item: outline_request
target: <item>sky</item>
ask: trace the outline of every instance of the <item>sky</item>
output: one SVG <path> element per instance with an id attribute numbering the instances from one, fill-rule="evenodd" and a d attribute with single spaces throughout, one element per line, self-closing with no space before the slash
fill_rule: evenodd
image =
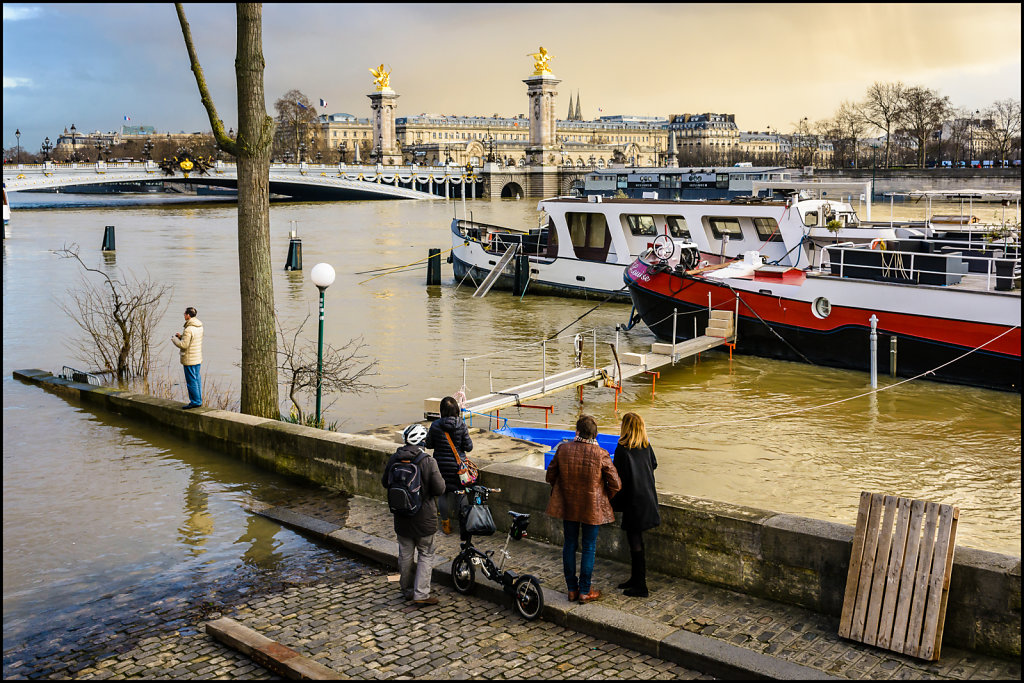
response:
<path id="1" fill-rule="evenodd" d="M 374 77 L 367 70 L 382 63 L 391 70 L 391 85 L 400 96 L 396 115 L 443 114 L 512 116 L 528 112 L 525 80 L 533 71 L 532 53 L 543 45 L 553 56 L 550 69 L 559 80 L 557 116 L 566 116 L 569 97 L 580 94 L 584 119 L 607 115 L 662 115 L 711 112 L 735 114 L 739 129 L 791 132 L 804 116 L 813 121 L 832 116 L 843 101 L 858 102 L 874 81 L 895 81 L 932 88 L 966 110 L 983 109 L 998 100 L 1021 98 L 1021 4 L 721 4 L 264 4 L 263 31 L 267 109 L 289 89 L 300 89 L 315 104 L 327 100 L 320 113 L 348 113 L 367 118 Z M 18 128 L 23 149 L 37 151 L 44 137 L 54 139 L 73 123 L 82 132 L 118 130 L 128 115 L 131 125 L 150 125 L 163 132 L 211 130 L 190 68 L 173 4 L 130 3 L 122 4 L 3 4 L 3 147 L 14 147 Z M 235 5 L 185 3 L 185 11 L 220 118 L 233 127 L 237 121 L 234 79 Z"/>

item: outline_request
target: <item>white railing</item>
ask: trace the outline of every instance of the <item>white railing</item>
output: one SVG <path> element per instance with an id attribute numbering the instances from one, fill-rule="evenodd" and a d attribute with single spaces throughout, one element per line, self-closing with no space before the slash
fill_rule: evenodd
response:
<path id="1" fill-rule="evenodd" d="M 929 253 L 892 250 L 876 250 L 853 246 L 846 244 L 823 246 L 818 272 L 836 273 L 840 277 L 848 277 L 848 269 L 880 271 L 882 276 L 919 283 L 922 275 L 936 275 L 946 279 L 949 275 L 961 277 L 968 274 L 983 275 L 985 280 L 985 291 L 993 291 L 998 281 L 1005 278 L 1014 278 L 1020 270 L 1021 260 L 1019 254 L 1015 257 L 979 256 L 965 256 L 958 252 L 941 252 Z M 848 253 L 860 254 L 869 253 L 881 255 L 881 265 L 855 263 L 847 263 L 846 257 Z M 946 267 L 941 270 L 919 268 L 922 259 L 933 263 L 932 259 L 939 259 Z M 962 269 L 971 261 L 984 263 L 984 269 L 982 273 Z M 1001 274 L 997 272 L 997 262 L 1004 265 L 1010 272 Z M 950 270 L 950 264 L 956 267 Z"/>

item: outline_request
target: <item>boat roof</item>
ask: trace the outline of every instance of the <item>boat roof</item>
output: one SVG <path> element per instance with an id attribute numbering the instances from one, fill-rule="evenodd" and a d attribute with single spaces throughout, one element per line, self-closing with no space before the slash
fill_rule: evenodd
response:
<path id="1" fill-rule="evenodd" d="M 591 201 L 588 197 L 560 196 L 543 199 L 539 202 L 538 209 L 543 203 L 554 202 L 591 205 L 612 204 L 654 205 L 676 206 L 687 205 L 707 206 L 712 205 L 731 205 L 735 206 L 752 205 L 776 205 L 781 206 L 785 204 L 785 200 L 781 198 L 777 199 L 772 199 L 761 197 L 745 197 L 737 202 L 739 198 L 731 199 L 668 199 L 640 198 L 612 198 L 602 197 L 600 201 Z"/>
<path id="2" fill-rule="evenodd" d="M 1017 190 L 993 190 L 971 189 L 966 188 L 958 190 L 916 190 L 904 192 L 897 191 L 884 193 L 884 196 L 927 197 L 964 198 L 995 197 L 999 197 L 1015 199 L 1019 199 L 1021 195 L 1021 191 Z"/>

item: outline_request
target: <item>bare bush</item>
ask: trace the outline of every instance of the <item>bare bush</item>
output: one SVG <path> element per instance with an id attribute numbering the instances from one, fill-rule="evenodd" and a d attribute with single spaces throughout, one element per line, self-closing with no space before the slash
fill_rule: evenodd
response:
<path id="1" fill-rule="evenodd" d="M 128 390 L 143 393 L 160 398 L 177 401 L 188 400 L 187 392 L 180 372 L 176 372 L 167 366 L 160 370 L 151 372 L 147 377 L 130 380 L 124 387 Z M 211 379 L 204 374 L 202 380 L 204 407 L 238 412 L 240 400 L 232 384 L 216 379 Z"/>
<path id="2" fill-rule="evenodd" d="M 98 269 L 87 266 L 79 255 L 79 245 L 73 244 L 52 252 L 62 258 L 75 259 L 84 271 L 98 275 L 101 281 L 90 280 L 84 273 L 79 287 L 69 289 L 67 300 L 57 304 L 80 328 L 82 333 L 68 342 L 68 346 L 76 358 L 103 373 L 112 373 L 121 384 L 132 378 L 144 378 L 149 374 L 153 361 L 152 350 L 156 324 L 167 309 L 166 299 L 174 289 L 169 286 L 158 283 L 147 277 L 141 280 L 130 274 L 118 279 Z"/>

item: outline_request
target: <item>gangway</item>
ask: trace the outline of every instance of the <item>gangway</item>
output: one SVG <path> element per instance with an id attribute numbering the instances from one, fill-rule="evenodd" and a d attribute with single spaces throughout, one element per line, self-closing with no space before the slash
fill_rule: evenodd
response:
<path id="1" fill-rule="evenodd" d="M 467 400 L 463 408 L 474 413 L 483 414 L 501 410 L 563 390 L 603 382 L 607 386 L 621 386 L 621 381 L 677 362 L 682 359 L 725 345 L 730 347 L 730 355 L 736 341 L 736 329 L 734 313 L 726 310 L 713 310 L 704 335 L 678 343 L 654 343 L 647 354 L 623 353 L 618 362 L 599 368 L 576 368 L 540 378 L 529 382 Z M 439 416 L 440 398 L 426 398 L 424 402 L 424 418 L 431 419 Z"/>
<path id="2" fill-rule="evenodd" d="M 505 251 L 501 258 L 481 283 L 472 296 L 476 298 L 481 298 L 485 296 L 502 273 L 518 252 L 520 245 L 516 244 Z"/>

